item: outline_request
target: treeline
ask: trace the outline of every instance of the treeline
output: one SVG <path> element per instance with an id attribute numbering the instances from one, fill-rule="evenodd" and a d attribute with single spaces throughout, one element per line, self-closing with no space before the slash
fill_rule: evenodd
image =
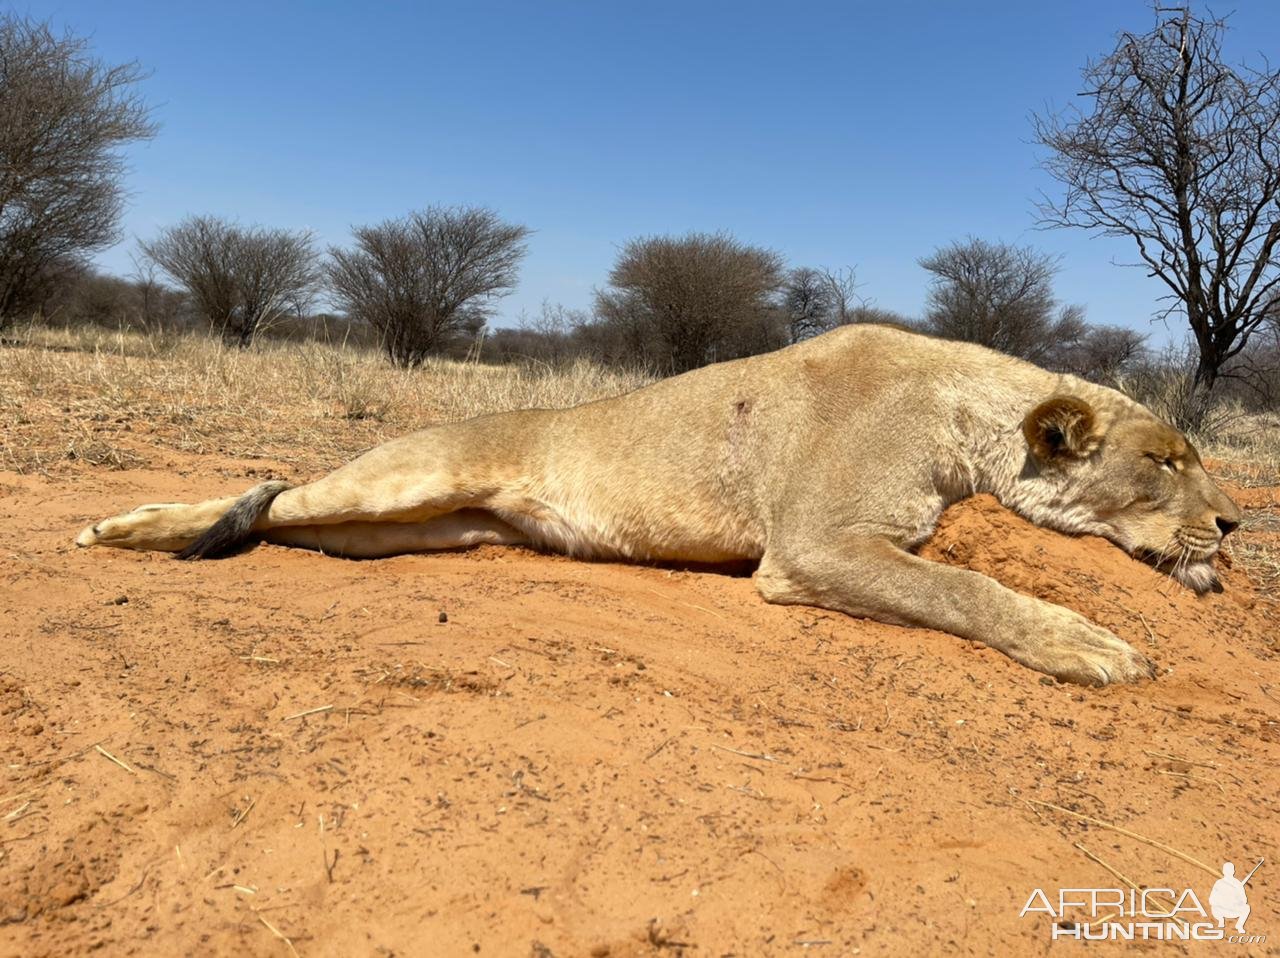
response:
<path id="1" fill-rule="evenodd" d="M 1057 261 L 1032 249 L 970 238 L 938 249 L 919 262 L 931 282 L 925 315 L 913 318 L 877 307 L 863 293 L 853 268 L 790 267 L 779 253 L 718 232 L 636 238 L 625 244 L 587 310 L 545 302 L 537 316 L 522 316 L 514 329 L 490 326 L 496 301 L 515 288 L 529 230 L 482 208 L 431 208 L 354 230 L 352 245 L 320 252 L 308 232 L 244 226 L 212 216 L 191 217 L 140 243 L 131 277 L 110 277 L 74 264 L 45 281 L 35 310 L 49 322 L 135 328 L 149 330 L 206 328 L 232 346 L 248 347 L 258 336 L 335 339 L 380 347 L 398 365 L 413 366 L 432 356 L 476 355 L 495 362 L 559 362 L 580 358 L 667 374 L 781 348 L 843 325 L 876 322 L 977 343 L 1044 365 L 1101 380 L 1114 378 L 1145 355 L 1143 335 L 1127 328 L 1088 325 L 1081 306 L 1059 304 L 1053 289 Z M 338 305 L 337 313 L 314 312 L 318 300 Z"/>
<path id="2" fill-rule="evenodd" d="M 1046 366 L 1103 380 L 1113 378 L 1144 355 L 1145 337 L 1129 328 L 1087 325 L 1082 306 L 1060 306 L 1052 288 L 1058 262 L 1032 249 L 970 238 L 938 249 L 920 262 L 931 282 L 924 316 L 912 317 L 878 307 L 862 293 L 853 268 L 786 267 L 780 255 L 740 243 L 725 234 L 691 234 L 679 237 L 642 238 L 626 244 L 590 310 L 569 310 L 557 304 L 544 304 L 538 316 L 523 318 L 518 328 L 494 330 L 489 350 L 505 360 L 527 358 L 551 362 L 582 355 L 605 363 L 638 365 L 668 373 L 779 348 L 847 324 L 884 323 L 942 337 L 978 343 Z"/>
<path id="3" fill-rule="evenodd" d="M 930 286 L 923 315 L 914 317 L 879 308 L 864 295 L 853 268 L 791 267 L 773 250 L 746 244 L 725 233 L 645 237 L 626 242 L 588 310 L 549 302 L 511 328 L 490 326 L 496 300 L 515 288 L 529 230 L 480 208 L 431 208 L 353 231 L 353 244 L 320 253 L 308 233 L 244 226 L 211 217 L 192 217 L 141 243 L 134 274 L 127 278 L 107 276 L 82 267 L 68 269 L 46 284 L 38 312 L 49 322 L 152 330 L 207 329 L 234 347 L 248 347 L 257 337 L 310 339 L 380 348 L 396 365 L 415 366 L 433 355 L 493 362 L 559 364 L 579 359 L 666 374 L 777 349 L 850 323 L 885 323 L 940 337 L 978 343 L 1053 369 L 1144 393 L 1175 390 L 1180 376 L 1195 377 L 1195 350 L 1151 350 L 1145 336 L 1128 327 L 1088 324 L 1082 305 L 1061 303 L 1052 288 L 1059 262 L 1032 248 L 970 238 L 941 247 L 919 261 Z M 1280 404 L 1280 326 L 1273 320 L 1226 366 L 1218 393 L 1257 409 Z M 341 312 L 315 312 L 311 307 L 320 298 L 340 304 Z"/>
<path id="4" fill-rule="evenodd" d="M 161 281 L 152 269 L 142 268 L 122 277 L 109 274 L 78 264 L 59 272 L 56 281 L 48 285 L 37 306 L 17 319 L 52 327 L 72 327 L 89 326 L 150 334 L 205 333 L 218 334 L 216 328 L 199 310 L 186 293 Z M 371 330 L 341 315 L 324 311 L 304 310 L 279 316 L 259 334 L 266 340 L 311 341 L 376 349 L 378 340 Z"/>

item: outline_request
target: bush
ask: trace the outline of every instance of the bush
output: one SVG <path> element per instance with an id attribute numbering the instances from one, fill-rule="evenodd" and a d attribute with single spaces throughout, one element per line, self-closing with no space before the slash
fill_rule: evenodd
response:
<path id="1" fill-rule="evenodd" d="M 446 354 L 464 336 L 476 337 L 485 324 L 494 302 L 514 289 L 530 231 L 526 227 L 502 222 L 493 211 L 483 208 L 432 208 L 354 230 L 355 245 L 349 249 L 330 248 L 326 278 L 338 304 L 349 316 L 376 330 L 390 360 L 400 366 L 417 366 L 430 356 Z"/>
<path id="2" fill-rule="evenodd" d="M 711 363 L 777 348 L 787 342 L 785 323 L 774 299 L 784 282 L 783 261 L 776 252 L 742 243 L 727 234 L 690 233 L 679 237 L 661 236 L 635 239 L 625 244 L 609 276 L 610 289 L 597 293 L 598 326 L 589 335 L 605 361 L 678 373 Z"/>

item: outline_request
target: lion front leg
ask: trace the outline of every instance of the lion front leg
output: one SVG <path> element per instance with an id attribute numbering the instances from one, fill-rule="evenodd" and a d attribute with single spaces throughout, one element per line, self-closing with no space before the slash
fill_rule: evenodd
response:
<path id="1" fill-rule="evenodd" d="M 816 547 L 767 550 L 756 576 L 757 589 L 768 602 L 814 605 L 888 623 L 944 631 L 995 648 L 1028 667 L 1066 681 L 1093 686 L 1153 678 L 1156 672 L 1151 661 L 1123 640 L 1068 609 L 1016 593 L 982 574 L 930 562 L 906 552 L 887 540 L 844 535 Z"/>

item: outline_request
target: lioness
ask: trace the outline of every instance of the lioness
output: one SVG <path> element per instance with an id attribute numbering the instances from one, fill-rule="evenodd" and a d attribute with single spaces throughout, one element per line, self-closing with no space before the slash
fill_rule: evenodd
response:
<path id="1" fill-rule="evenodd" d="M 773 353 L 706 367 L 612 398 L 561 410 L 523 410 L 433 427 L 378 446 L 342 468 L 310 484 L 263 483 L 237 498 L 142 507 L 84 529 L 76 543 L 172 551 L 187 559 L 224 554 L 251 538 L 361 558 L 489 543 L 525 544 L 578 556 L 709 563 L 757 559 L 756 586 L 769 602 L 814 605 L 890 623 L 941 630 L 997 648 L 1018 662 L 1063 680 L 1096 685 L 1154 677 L 1153 663 L 1121 639 L 1067 609 L 1013 592 L 981 574 L 933 563 L 912 555 L 950 502 L 987 492 L 1034 523 L 1069 533 L 1100 535 L 1201 593 L 1218 585 L 1210 560 L 1242 514 L 1211 480 L 1184 436 L 1120 393 L 973 345 L 944 341 L 885 326 L 850 326 Z"/>

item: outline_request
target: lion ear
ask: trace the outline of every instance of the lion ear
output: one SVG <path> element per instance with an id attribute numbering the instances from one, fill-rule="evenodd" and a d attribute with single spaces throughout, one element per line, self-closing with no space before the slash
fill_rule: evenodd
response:
<path id="1" fill-rule="evenodd" d="M 1023 433 L 1036 459 L 1042 462 L 1062 461 L 1087 457 L 1097 448 L 1101 440 L 1101 433 L 1094 410 L 1088 402 L 1075 396 L 1055 396 L 1040 403 L 1028 413 L 1023 422 Z"/>

